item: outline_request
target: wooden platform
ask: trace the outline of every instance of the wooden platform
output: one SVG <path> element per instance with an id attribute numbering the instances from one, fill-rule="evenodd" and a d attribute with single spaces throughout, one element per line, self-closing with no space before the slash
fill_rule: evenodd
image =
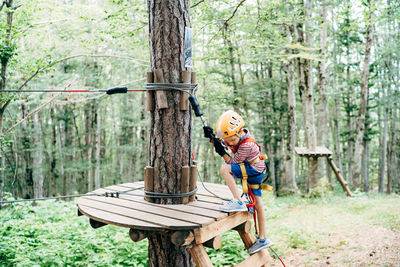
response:
<path id="1" fill-rule="evenodd" d="M 332 152 L 327 148 L 323 146 L 317 146 L 315 150 L 311 150 L 305 147 L 295 147 L 295 151 L 299 156 L 314 157 L 321 157 L 325 156 L 327 157 L 332 155 Z"/>
<path id="2" fill-rule="evenodd" d="M 83 196 L 77 200 L 78 214 L 88 216 L 93 229 L 109 224 L 123 227 L 130 228 L 130 237 L 135 242 L 146 238 L 147 231 L 159 231 L 168 230 L 172 231 L 171 240 L 176 245 L 188 246 L 190 252 L 197 266 L 204 267 L 213 266 L 204 248 L 206 246 L 218 249 L 221 244 L 221 234 L 232 229 L 237 230 L 247 250 L 255 241 L 255 237 L 251 230 L 252 215 L 247 212 L 238 212 L 228 213 L 220 211 L 219 206 L 224 202 L 205 190 L 201 183 L 198 184 L 197 200 L 188 204 L 166 205 L 151 203 L 144 200 L 144 191 L 138 190 L 127 192 L 131 194 L 138 194 L 134 196 L 126 194 L 120 194 L 118 198 L 101 196 Z M 273 260 L 265 249 L 252 255 L 236 266 L 250 266 L 254 267 L 261 266 Z M 87 194 L 121 191 L 144 187 L 144 182 L 137 182 L 111 186 L 93 191 Z M 206 187 L 219 196 L 230 199 L 232 195 L 227 186 L 217 184 L 205 183 Z"/>
<path id="3" fill-rule="evenodd" d="M 99 196 L 89 196 L 79 198 L 76 203 L 80 212 L 97 221 L 113 225 L 141 230 L 162 230 L 166 229 L 175 230 L 189 230 L 204 227 L 228 216 L 230 214 L 219 211 L 218 206 L 224 202 L 206 191 L 200 183 L 198 186 L 197 201 L 183 205 L 164 205 L 147 202 L 143 199 L 144 193 L 140 190 L 131 191 L 126 194 L 121 194 L 119 198 Z M 100 193 L 120 191 L 125 191 L 131 189 L 140 188 L 144 186 L 143 182 L 127 183 L 99 189 L 89 193 Z M 207 188 L 219 196 L 227 198 L 233 198 L 227 186 L 216 184 L 205 183 Z M 136 194 L 142 196 L 132 196 L 127 194 Z"/>

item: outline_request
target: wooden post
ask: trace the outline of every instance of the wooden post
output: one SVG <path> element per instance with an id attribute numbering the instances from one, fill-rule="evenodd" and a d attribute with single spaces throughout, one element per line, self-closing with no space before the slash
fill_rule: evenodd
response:
<path id="1" fill-rule="evenodd" d="M 106 225 L 108 224 L 98 221 L 95 220 L 90 218 L 89 221 L 90 224 L 92 228 L 96 229 Z"/>
<path id="2" fill-rule="evenodd" d="M 179 246 L 186 246 L 190 244 L 194 240 L 194 236 L 192 231 L 175 231 L 171 236 L 171 242 L 176 245 Z"/>
<path id="3" fill-rule="evenodd" d="M 193 165 L 191 166 L 190 173 L 189 190 L 189 192 L 194 191 L 197 185 L 197 162 L 195 161 L 193 161 Z M 194 194 L 189 197 L 189 202 L 193 202 L 195 199 L 195 194 Z"/>
<path id="4" fill-rule="evenodd" d="M 195 262 L 196 266 L 201 267 L 211 267 L 213 266 L 211 261 L 202 244 L 196 244 L 198 245 L 193 245 L 189 250 L 192 257 Z"/>
<path id="5" fill-rule="evenodd" d="M 191 75 L 191 80 L 192 84 L 196 84 L 197 81 L 196 76 L 196 72 L 192 72 Z"/>
<path id="6" fill-rule="evenodd" d="M 251 230 L 251 221 L 247 221 L 233 228 L 233 230 L 235 230 L 239 232 L 249 233 Z"/>
<path id="7" fill-rule="evenodd" d="M 151 111 L 153 107 L 152 103 L 153 101 L 153 93 L 152 91 L 148 91 L 146 92 L 147 100 L 147 106 L 146 110 L 149 111 Z M 147 72 L 147 83 L 153 83 L 153 73 L 151 72 Z"/>
<path id="8" fill-rule="evenodd" d="M 154 192 L 154 168 L 150 166 L 146 166 L 144 172 L 144 187 L 145 191 L 152 192 Z M 144 197 L 145 200 L 149 202 L 154 202 L 154 199 L 150 197 Z"/>
<path id="9" fill-rule="evenodd" d="M 181 95 L 180 104 L 180 110 L 189 110 L 188 94 L 184 93 L 186 92 L 181 92 L 180 95 Z M 190 84 L 191 82 L 191 71 L 182 71 L 182 82 L 185 83 Z"/>
<path id="10" fill-rule="evenodd" d="M 164 109 L 168 108 L 168 102 L 167 95 L 165 91 L 157 90 L 156 93 L 157 105 L 158 109 Z M 163 73 L 162 69 L 155 69 L 154 72 L 154 83 L 164 83 L 164 80 Z"/>
<path id="11" fill-rule="evenodd" d="M 183 166 L 182 168 L 182 172 L 181 189 L 181 193 L 188 193 L 189 191 L 189 184 L 190 170 L 189 166 Z M 182 197 L 182 204 L 187 204 L 189 201 L 189 197 Z"/>
<path id="12" fill-rule="evenodd" d="M 206 247 L 211 248 L 215 250 L 217 250 L 221 247 L 222 239 L 220 235 L 219 235 L 207 241 L 203 244 Z"/>
<path id="13" fill-rule="evenodd" d="M 333 161 L 332 157 L 330 156 L 328 156 L 327 159 L 335 174 L 343 189 L 346 192 L 347 196 L 353 197 L 352 196 L 352 194 L 349 188 L 347 183 L 342 176 L 339 169 L 338 169 Z"/>
<path id="14" fill-rule="evenodd" d="M 129 235 L 131 239 L 133 242 L 137 242 L 142 240 L 147 237 L 146 236 L 146 235 L 144 231 L 140 231 L 135 229 L 130 228 L 129 233 Z"/>

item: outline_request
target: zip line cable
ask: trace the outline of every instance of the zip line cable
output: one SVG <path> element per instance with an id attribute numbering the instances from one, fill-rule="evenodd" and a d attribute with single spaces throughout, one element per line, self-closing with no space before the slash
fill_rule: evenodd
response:
<path id="1" fill-rule="evenodd" d="M 61 199 L 81 197 L 88 197 L 95 196 L 106 197 L 119 198 L 120 195 L 124 195 L 140 197 L 159 198 L 176 198 L 187 197 L 194 194 L 199 190 L 196 188 L 189 192 L 185 193 L 173 194 L 165 193 L 151 192 L 144 190 L 144 187 L 141 187 L 123 191 L 113 191 L 101 193 L 94 193 L 78 194 L 62 196 L 48 197 L 37 198 L 27 199 L 14 200 L 4 201 L 0 201 L 0 205 L 5 204 L 10 204 L 22 202 L 27 202 L 47 200 L 56 199 Z M 128 193 L 137 190 L 143 191 L 146 195 L 140 194 L 136 194 Z"/>

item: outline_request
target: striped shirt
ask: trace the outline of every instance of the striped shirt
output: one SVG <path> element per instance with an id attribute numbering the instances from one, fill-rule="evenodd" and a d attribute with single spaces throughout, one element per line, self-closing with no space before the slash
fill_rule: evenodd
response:
<path id="1" fill-rule="evenodd" d="M 232 157 L 228 155 L 229 157 L 225 162 L 228 164 L 239 164 L 244 162 L 248 162 L 250 163 L 260 156 L 260 153 L 259 148 L 257 144 L 253 142 L 249 142 L 245 143 L 242 143 L 237 149 L 236 153 L 234 153 L 234 157 Z M 265 172 L 265 165 L 264 160 L 260 160 L 252 165 L 252 167 L 261 173 Z M 246 133 L 246 135 L 242 138 L 253 138 L 249 131 L 247 129 L 243 129 Z"/>

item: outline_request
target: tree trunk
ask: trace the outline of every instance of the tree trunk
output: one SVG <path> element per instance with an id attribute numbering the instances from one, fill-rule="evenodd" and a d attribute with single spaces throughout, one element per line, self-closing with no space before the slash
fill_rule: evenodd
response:
<path id="1" fill-rule="evenodd" d="M 365 140 L 363 144 L 364 146 L 362 162 L 363 166 L 362 167 L 363 187 L 363 191 L 365 192 L 369 192 L 369 141 L 367 141 Z"/>
<path id="2" fill-rule="evenodd" d="M 153 98 L 153 109 L 150 114 L 151 122 L 150 126 L 149 165 L 154 167 L 154 175 L 159 182 L 154 183 L 155 192 L 172 193 L 179 193 L 181 186 L 181 167 L 191 165 L 191 111 L 180 111 L 180 92 L 174 91 L 168 91 L 168 109 L 157 109 L 157 99 Z M 150 48 L 152 70 L 159 69 L 163 70 L 163 78 L 166 83 L 176 83 L 181 82 L 181 72 L 186 69 L 184 65 L 184 41 L 185 27 L 190 27 L 189 12 L 190 5 L 189 0 L 172 0 L 168 1 L 158 0 L 148 0 Z M 176 246 L 171 243 L 169 234 L 163 235 L 157 232 L 153 232 L 148 236 L 149 244 L 149 266 L 194 266 L 192 258 L 187 247 Z M 177 199 L 165 198 L 158 201 L 162 204 L 178 203 Z"/>
<path id="3" fill-rule="evenodd" d="M 348 145 L 347 150 L 347 168 L 346 173 L 348 177 L 348 181 L 349 185 L 353 186 L 353 174 L 352 170 L 353 162 L 353 152 L 354 148 L 353 133 L 354 130 L 353 125 L 353 112 L 352 87 L 352 83 L 350 71 L 351 62 L 350 51 L 350 30 L 346 30 L 346 61 L 347 59 L 346 74 L 347 87 L 346 94 L 347 98 L 345 102 L 345 108 L 347 116 Z M 351 1 L 349 1 L 346 12 L 346 27 L 350 28 L 350 5 Z"/>
<path id="4" fill-rule="evenodd" d="M 299 90 L 301 98 L 304 120 L 305 139 L 307 148 L 311 150 L 315 150 L 317 144 L 314 117 L 314 92 L 312 80 L 312 62 L 310 59 L 302 58 L 298 58 L 297 63 L 297 69 L 299 81 Z M 304 16 L 307 23 L 305 26 L 307 32 L 305 37 L 304 30 L 304 26 L 302 23 L 298 23 L 296 28 L 297 32 L 297 39 L 299 43 L 309 47 L 311 47 L 311 28 L 308 21 L 311 20 L 312 4 L 312 0 L 306 0 L 304 3 Z M 308 159 L 308 170 L 307 191 L 316 186 L 318 182 L 318 161 L 310 157 Z"/>
<path id="5" fill-rule="evenodd" d="M 387 99 L 387 95 L 385 93 L 381 99 L 381 101 L 386 104 L 382 105 L 383 104 L 379 105 L 379 111 L 383 112 L 383 129 L 382 128 L 382 123 L 380 122 L 379 121 L 381 135 L 379 147 L 379 162 L 378 183 L 378 192 L 384 193 L 384 181 L 386 165 L 387 157 L 386 150 L 387 146 L 388 126 L 388 116 L 387 103 L 388 101 L 383 99 Z M 381 88 L 386 92 L 387 88 Z M 381 113 L 379 117 L 380 118 L 382 117 Z"/>
<path id="6" fill-rule="evenodd" d="M 43 160 L 43 155 L 42 138 L 41 133 L 42 133 L 39 120 L 40 120 L 39 115 L 41 113 L 37 113 L 33 115 L 34 135 L 33 140 L 36 147 L 35 146 L 33 161 L 34 166 L 32 174 L 33 176 L 33 186 L 34 196 L 35 198 L 39 198 L 43 197 L 43 183 L 44 179 L 42 166 Z"/>
<path id="7" fill-rule="evenodd" d="M 32 148 L 31 139 L 31 131 L 30 120 L 28 119 L 22 123 L 21 127 L 22 131 L 22 136 L 21 140 L 23 152 L 22 155 L 22 163 L 23 177 L 24 177 L 23 181 L 20 185 L 22 189 L 22 198 L 33 198 L 33 178 L 32 169 L 33 165 L 31 152 Z M 26 105 L 22 102 L 21 107 L 22 118 L 25 118 L 28 112 Z"/>
<path id="8" fill-rule="evenodd" d="M 296 121 L 296 106 L 295 83 L 294 79 L 295 77 L 294 68 L 294 64 L 293 60 L 289 60 L 284 66 L 285 75 L 287 91 L 287 99 L 288 111 L 287 115 L 288 119 L 287 130 L 287 138 L 285 155 L 284 160 L 284 186 L 290 191 L 298 192 L 298 189 L 295 178 L 295 153 L 294 149 L 295 147 L 297 134 Z M 289 39 L 289 43 L 293 43 L 292 42 L 291 34 L 287 28 L 287 35 Z"/>
<path id="9" fill-rule="evenodd" d="M 372 32 L 373 28 L 372 19 L 372 7 L 370 6 L 369 9 L 370 9 L 367 15 L 367 26 L 366 37 L 365 50 L 361 82 L 361 88 L 360 105 L 357 119 L 356 124 L 356 130 L 355 151 L 354 156 L 353 177 L 353 181 L 355 189 L 360 187 L 361 164 L 363 145 L 363 140 L 365 128 L 365 123 L 367 110 L 368 90 L 368 86 L 370 62 L 372 42 Z M 372 1 L 368 0 L 369 6 Z"/>
<path id="10" fill-rule="evenodd" d="M 96 150 L 95 154 L 96 166 L 95 170 L 94 183 L 95 189 L 99 189 L 101 186 L 101 175 L 100 171 L 101 151 L 101 121 L 100 114 L 101 114 L 99 105 L 95 105 L 97 106 L 96 115 L 97 120 L 95 140 L 96 144 L 95 148 Z"/>
<path id="11" fill-rule="evenodd" d="M 321 14 L 321 21 L 320 44 L 320 60 L 318 64 L 318 69 L 319 77 L 318 84 L 319 94 L 317 112 L 317 130 L 318 128 L 317 137 L 317 145 L 322 146 L 328 147 L 328 108 L 326 92 L 326 54 L 327 32 L 327 9 L 326 0 L 321 0 L 322 9 Z M 323 177 L 325 175 L 325 167 L 327 163 L 326 159 L 322 157 L 318 159 L 318 169 L 319 177 Z"/>

